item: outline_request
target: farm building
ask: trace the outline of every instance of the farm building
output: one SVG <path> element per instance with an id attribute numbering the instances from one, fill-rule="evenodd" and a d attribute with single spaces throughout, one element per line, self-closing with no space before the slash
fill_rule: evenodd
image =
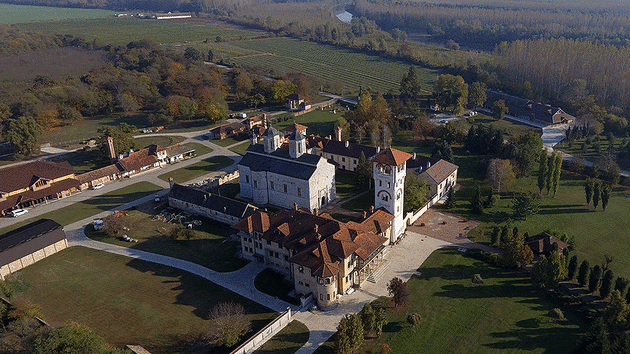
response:
<path id="1" fill-rule="evenodd" d="M 231 137 L 247 131 L 247 125 L 238 122 L 236 123 L 229 123 L 215 128 L 210 131 L 213 139 L 217 139 L 219 140 Z"/>
<path id="2" fill-rule="evenodd" d="M 46 219 L 41 219 L 0 236 L 0 278 L 3 280 L 9 275 L 40 260 L 60 251 L 68 247 L 68 245 L 65 233 L 61 225 L 52 220 Z"/>
<path id="3" fill-rule="evenodd" d="M 80 189 L 83 190 L 90 188 L 100 183 L 106 183 L 115 180 L 119 178 L 119 174 L 122 172 L 118 165 L 113 164 L 91 171 L 87 172 L 77 176 L 77 178 L 80 182 Z"/>
<path id="4" fill-rule="evenodd" d="M 527 244 L 532 250 L 535 255 L 546 254 L 550 254 L 554 247 L 554 243 L 558 245 L 558 249 L 561 254 L 566 247 L 567 249 L 570 245 L 562 241 L 556 237 L 544 232 L 543 233 L 529 237 L 526 241 Z"/>
<path id="5" fill-rule="evenodd" d="M 35 161 L 28 163 L 0 169 L 0 215 L 3 215 L 12 209 L 32 206 L 40 203 L 65 197 L 79 190 L 80 182 L 75 177 L 75 169 L 66 161 L 59 163 L 44 161 Z"/>
<path id="6" fill-rule="evenodd" d="M 247 203 L 205 192 L 201 190 L 177 184 L 171 184 L 171 186 L 168 198 L 169 206 L 211 219 L 225 224 L 232 225 L 251 215 L 257 208 Z"/>
<path id="7" fill-rule="evenodd" d="M 306 102 L 306 98 L 299 94 L 295 93 L 288 96 L 287 95 L 286 109 L 292 111 L 302 111 L 311 108 L 310 104 Z"/>
<path id="8" fill-rule="evenodd" d="M 535 102 L 534 101 L 503 93 L 503 92 L 492 90 L 486 90 L 487 98 L 484 108 L 488 109 L 492 109 L 492 105 L 499 100 L 503 100 L 508 110 L 508 115 L 538 123 L 547 124 L 552 124 L 567 123 L 573 121 L 575 117 L 563 111 L 560 107 L 556 107 Z"/>

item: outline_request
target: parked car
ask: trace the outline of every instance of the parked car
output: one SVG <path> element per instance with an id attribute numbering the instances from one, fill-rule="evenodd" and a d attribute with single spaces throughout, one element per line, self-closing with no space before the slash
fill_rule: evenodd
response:
<path id="1" fill-rule="evenodd" d="M 104 185 L 103 183 L 99 183 L 94 185 L 93 184 L 92 189 L 95 190 L 99 189 L 105 186 Z"/>
<path id="2" fill-rule="evenodd" d="M 16 209 L 11 211 L 11 215 L 14 217 L 18 217 L 27 213 L 28 213 L 28 210 L 24 209 Z"/>

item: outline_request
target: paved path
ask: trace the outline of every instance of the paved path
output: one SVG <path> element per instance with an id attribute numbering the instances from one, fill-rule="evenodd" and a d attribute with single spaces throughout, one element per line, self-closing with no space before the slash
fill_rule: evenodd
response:
<path id="1" fill-rule="evenodd" d="M 213 156 L 228 156 L 236 163 L 241 160 L 241 156 L 228 149 L 233 146 L 223 147 L 202 139 L 198 135 L 183 141 L 183 143 L 192 142 L 200 143 L 213 149 L 211 153 L 184 160 L 174 164 L 168 164 L 159 168 L 154 168 L 142 173 L 136 174 L 129 178 L 120 179 L 112 182 L 106 183 L 103 188 L 96 190 L 86 190 L 68 197 L 60 199 L 44 204 L 39 204 L 34 207 L 27 208 L 29 212 L 25 215 L 20 217 L 14 218 L 6 216 L 0 218 L 0 229 L 28 219 L 37 217 L 49 212 L 62 208 L 66 206 L 92 198 L 96 196 L 102 195 L 138 182 L 149 182 L 164 188 L 169 188 L 168 182 L 161 180 L 156 176 L 188 166 Z M 236 169 L 236 164 L 233 164 L 221 170 L 230 172 Z M 208 178 L 206 176 L 197 179 Z"/>

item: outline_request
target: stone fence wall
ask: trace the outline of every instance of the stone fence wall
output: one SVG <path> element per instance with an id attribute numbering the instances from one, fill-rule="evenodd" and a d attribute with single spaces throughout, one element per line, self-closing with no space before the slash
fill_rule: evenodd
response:
<path id="1" fill-rule="evenodd" d="M 290 308 L 286 308 L 288 309 L 270 323 L 259 331 L 229 354 L 248 354 L 252 353 L 265 343 L 268 340 L 283 329 L 291 320 L 292 316 L 292 312 Z"/>

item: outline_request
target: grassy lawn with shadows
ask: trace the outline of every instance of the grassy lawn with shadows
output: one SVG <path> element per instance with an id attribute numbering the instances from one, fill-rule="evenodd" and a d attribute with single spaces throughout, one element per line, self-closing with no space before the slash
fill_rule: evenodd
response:
<path id="1" fill-rule="evenodd" d="M 251 141 L 246 141 L 248 142 L 244 142 L 229 149 L 229 150 L 234 152 L 240 155 L 245 155 L 247 151 L 247 150 L 251 144 Z"/>
<path id="2" fill-rule="evenodd" d="M 270 268 L 266 268 L 256 276 L 254 283 L 256 289 L 264 293 L 296 305 L 300 304 L 299 300 L 287 295 L 294 289 L 293 283 L 285 279 L 285 275 L 278 272 Z"/>
<path id="3" fill-rule="evenodd" d="M 388 298 L 381 298 L 373 302 L 374 307 L 385 307 L 389 323 L 384 328 L 381 338 L 367 340 L 358 351 L 362 353 L 381 353 L 384 344 L 390 345 L 392 353 L 418 353 L 420 347 L 422 353 L 568 353 L 574 349 L 579 336 L 586 329 L 586 324 L 578 315 L 556 303 L 540 297 L 532 289 L 529 274 L 490 266 L 485 263 L 463 255 L 454 248 L 446 248 L 433 252 L 418 270 L 421 275 L 413 275 L 407 284 L 410 295 L 408 303 L 403 307 L 394 309 Z M 563 321 L 554 321 L 548 312 L 556 306 L 562 309 L 567 319 Z M 409 313 L 418 313 L 422 318 L 422 322 L 414 328 L 406 320 Z M 484 285 L 474 286 L 471 281 L 472 274 L 480 274 L 484 281 Z M 315 353 L 332 353 L 333 342 L 329 341 Z"/>
<path id="4" fill-rule="evenodd" d="M 293 354 L 308 341 L 309 335 L 309 330 L 304 324 L 296 320 L 292 320 L 287 326 L 268 341 L 256 351 L 253 353 L 258 354 Z"/>
<path id="5" fill-rule="evenodd" d="M 158 220 L 153 220 L 154 215 L 158 214 L 168 206 L 164 203 L 158 204 L 151 201 L 128 211 L 126 216 L 122 216 L 122 224 L 130 229 L 117 236 L 109 236 L 101 231 L 94 231 L 92 224 L 86 227 L 86 235 L 94 240 L 168 256 L 193 262 L 216 271 L 223 272 L 235 271 L 245 266 L 248 262 L 235 256 L 240 247 L 240 242 L 227 239 L 232 232 L 229 226 L 212 220 L 196 216 L 190 217 L 185 220 L 200 220 L 202 224 L 193 228 L 193 237 L 189 239 L 174 239 L 170 237 L 171 230 L 182 226 L 179 224 L 163 222 Z M 130 243 L 121 239 L 123 233 L 134 239 L 138 239 L 138 243 Z"/>
<path id="6" fill-rule="evenodd" d="M 73 204 L 42 215 L 35 218 L 25 220 L 0 230 L 0 234 L 2 234 L 40 219 L 51 219 L 64 226 L 70 224 L 130 202 L 154 193 L 163 189 L 163 188 L 148 182 L 140 182 L 121 188 L 105 194 L 82 201 Z M 90 193 L 88 191 L 83 193 Z"/>
<path id="7" fill-rule="evenodd" d="M 214 156 L 191 165 L 169 172 L 160 175 L 157 177 L 167 182 L 170 177 L 172 177 L 175 183 L 183 183 L 197 178 L 214 171 L 217 171 L 231 165 L 235 162 L 227 156 Z"/>
<path id="8" fill-rule="evenodd" d="M 46 159 L 55 162 L 61 162 L 66 161 L 75 168 L 76 174 L 80 174 L 84 173 L 109 165 L 109 161 L 105 161 L 100 158 L 100 153 L 99 149 L 94 149 L 90 150 L 80 150 L 57 156 Z"/>
<path id="9" fill-rule="evenodd" d="M 156 354 L 169 353 L 194 352 L 190 342 L 207 331 L 211 324 L 207 315 L 215 304 L 225 302 L 235 302 L 243 305 L 248 319 L 253 323 L 248 336 L 263 328 L 276 314 L 272 311 L 195 275 L 169 267 L 81 247 L 72 247 L 21 270 L 15 275 L 30 285 L 28 291 L 16 295 L 15 301 L 29 301 L 41 306 L 44 319 L 55 327 L 72 320 L 88 326 L 110 343 L 119 347 L 132 343 L 141 345 L 151 352 Z M 226 348 L 213 348 L 211 353 L 229 353 Z"/>
<path id="10" fill-rule="evenodd" d="M 278 119 L 273 121 L 273 126 L 280 131 L 286 127 L 294 123 L 299 123 L 308 127 L 307 134 L 319 135 L 324 137 L 330 135 L 334 137 L 334 125 L 338 118 L 342 117 L 342 114 L 347 110 L 338 105 L 333 105 L 331 108 L 316 109 L 308 113 L 295 117 L 288 116 L 285 118 Z M 336 109 L 336 113 L 332 112 Z"/>
<path id="11" fill-rule="evenodd" d="M 105 116 L 101 116 L 83 120 L 70 125 L 54 128 L 43 133 L 41 138 L 41 142 L 55 144 L 63 143 L 71 141 L 91 139 L 99 135 L 97 130 L 104 125 L 112 126 L 116 126 L 123 122 L 141 128 L 149 127 L 150 125 L 146 115 L 141 113 L 131 113 L 125 114 L 121 113 Z"/>
<path id="12" fill-rule="evenodd" d="M 354 211 L 356 212 L 369 211 L 374 204 L 374 191 L 372 188 L 371 190 L 358 197 L 343 203 L 342 202 L 342 207 L 348 210 Z"/>
<path id="13" fill-rule="evenodd" d="M 220 146 L 225 147 L 236 144 L 240 142 L 242 142 L 246 140 L 250 140 L 248 135 L 246 134 L 240 134 L 239 136 L 226 138 L 224 139 L 217 139 L 211 140 L 211 142 Z"/>
<path id="14" fill-rule="evenodd" d="M 335 176 L 336 196 L 340 198 L 348 198 L 357 195 L 362 192 L 357 186 L 356 177 L 356 173 L 345 171 L 337 170 Z"/>
<path id="15" fill-rule="evenodd" d="M 186 139 L 180 136 L 145 136 L 147 137 L 135 138 L 136 143 L 139 148 L 143 148 L 148 146 L 152 144 L 159 145 L 163 147 L 167 147 L 181 142 Z"/>

